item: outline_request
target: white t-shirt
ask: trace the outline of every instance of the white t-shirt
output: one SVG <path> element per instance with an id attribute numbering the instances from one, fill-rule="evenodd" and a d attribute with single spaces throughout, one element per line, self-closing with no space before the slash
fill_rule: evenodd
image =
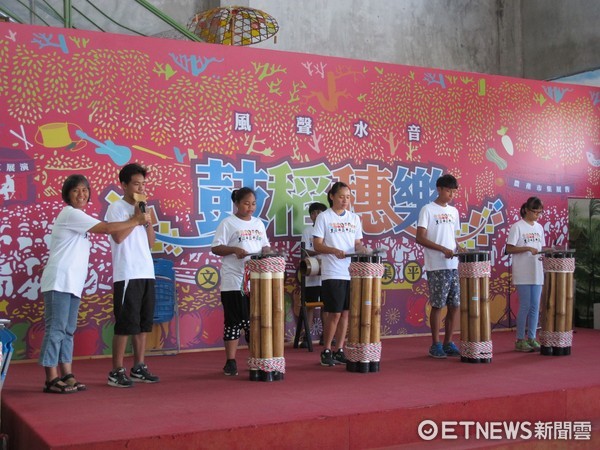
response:
<path id="1" fill-rule="evenodd" d="M 135 227 L 122 243 L 117 244 L 111 236 L 109 239 L 111 244 L 113 267 L 113 282 L 135 279 L 154 279 L 155 277 L 153 261 L 149 245 L 146 228 L 140 225 Z M 126 221 L 135 215 L 135 205 L 128 204 L 125 200 L 121 199 L 108 206 L 106 217 L 108 222 L 117 222 Z"/>
<path id="2" fill-rule="evenodd" d="M 68 205 L 58 215 L 53 225 L 50 240 L 49 258 L 43 272 L 41 280 L 41 292 L 55 291 L 67 293 L 80 297 L 88 274 L 88 267 L 91 244 L 89 240 L 87 231 L 96 225 L 101 221 L 88 215 L 81 210 Z"/>
<path id="3" fill-rule="evenodd" d="M 515 285 L 523 284 L 536 285 L 543 285 L 544 279 L 543 265 L 539 255 L 532 255 L 529 251 L 524 253 L 512 254 L 512 283 Z M 545 244 L 545 239 L 543 227 L 537 222 L 530 226 L 525 220 L 520 220 L 511 226 L 507 240 L 507 244 L 519 247 L 531 247 L 541 251 Z"/>
<path id="4" fill-rule="evenodd" d="M 305 248 L 307 251 L 314 252 L 313 236 L 314 224 L 305 228 L 302 235 L 301 242 L 305 244 Z M 308 287 L 321 286 L 321 275 L 314 275 L 312 276 L 305 276 L 305 286 Z M 306 254 L 301 256 L 305 259 Z"/>
<path id="5" fill-rule="evenodd" d="M 337 214 L 330 208 L 317 216 L 313 231 L 313 238 L 323 238 L 323 243 L 327 246 L 339 249 L 347 253 L 351 253 L 355 252 L 355 241 L 363 238 L 362 231 L 362 225 L 359 216 L 347 210 L 340 215 Z M 322 280 L 335 279 L 350 280 L 349 267 L 351 261 L 350 258 L 339 259 L 334 254 L 321 254 L 321 276 Z"/>
<path id="6" fill-rule="evenodd" d="M 456 250 L 456 234 L 459 230 L 459 215 L 458 210 L 454 207 L 449 205 L 441 206 L 434 202 L 430 202 L 420 210 L 417 226 L 427 229 L 426 237 L 437 244 L 450 249 Z M 454 269 L 458 269 L 458 258 L 455 257 L 450 259 L 446 258 L 442 252 L 424 247 L 424 252 L 425 260 L 424 269 L 427 271 Z"/>
<path id="7" fill-rule="evenodd" d="M 217 227 L 211 247 L 216 247 L 222 245 L 234 247 L 241 247 L 249 253 L 259 253 L 263 247 L 270 246 L 266 233 L 265 227 L 262 221 L 256 217 L 252 217 L 248 221 L 240 219 L 236 215 L 231 215 L 223 220 Z M 221 280 L 221 291 L 240 291 L 242 286 L 245 262 L 251 258 L 238 259 L 234 253 L 226 256 L 222 257 Z"/>

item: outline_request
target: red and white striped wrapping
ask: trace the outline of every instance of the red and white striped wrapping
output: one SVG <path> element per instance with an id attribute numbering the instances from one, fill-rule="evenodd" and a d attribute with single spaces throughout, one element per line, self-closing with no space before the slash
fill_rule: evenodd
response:
<path id="1" fill-rule="evenodd" d="M 285 270 L 285 259 L 282 257 L 267 257 L 260 259 L 251 259 L 246 262 L 246 268 L 251 272 L 267 273 L 284 272 Z"/>
<path id="2" fill-rule="evenodd" d="M 350 276 L 354 278 L 364 278 L 368 277 L 379 278 L 383 277 L 384 271 L 384 265 L 380 263 L 362 262 L 351 262 L 349 269 Z"/>
<path id="3" fill-rule="evenodd" d="M 572 347 L 573 333 L 573 329 L 568 331 L 561 332 L 559 331 L 540 331 L 539 336 L 539 340 L 541 345 L 545 347 L 557 347 L 559 348 Z"/>
<path id="4" fill-rule="evenodd" d="M 478 278 L 489 277 L 491 273 L 491 268 L 490 261 L 482 261 L 478 262 L 460 262 L 458 266 L 459 278 Z"/>
<path id="5" fill-rule="evenodd" d="M 251 370 L 261 370 L 265 372 L 278 372 L 285 373 L 285 357 L 263 358 L 256 358 L 248 357 L 248 365 Z"/>
<path id="6" fill-rule="evenodd" d="M 382 348 L 381 341 L 377 343 L 346 343 L 345 350 L 346 358 L 352 362 L 364 362 L 381 361 L 381 352 Z"/>
<path id="7" fill-rule="evenodd" d="M 460 353 L 461 357 L 465 357 L 471 359 L 492 359 L 492 341 L 491 341 L 474 342 L 464 341 L 460 341 Z"/>
<path id="8" fill-rule="evenodd" d="M 575 258 L 555 258 L 543 257 L 542 260 L 544 271 L 545 272 L 570 273 L 575 271 Z"/>

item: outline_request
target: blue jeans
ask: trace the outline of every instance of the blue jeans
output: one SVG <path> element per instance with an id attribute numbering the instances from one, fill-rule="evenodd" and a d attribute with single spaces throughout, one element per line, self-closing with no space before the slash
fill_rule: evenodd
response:
<path id="1" fill-rule="evenodd" d="M 43 367 L 57 367 L 59 363 L 71 363 L 73 354 L 73 336 L 77 326 L 78 311 L 80 302 L 80 298 L 68 293 L 53 291 L 43 292 L 45 308 L 45 332 L 40 353 L 39 362 Z"/>
<path id="2" fill-rule="evenodd" d="M 519 298 L 519 308 L 517 316 L 517 339 L 524 339 L 526 324 L 528 324 L 527 336 L 530 340 L 535 338 L 538 323 L 540 299 L 542 290 L 542 285 L 516 285 Z"/>

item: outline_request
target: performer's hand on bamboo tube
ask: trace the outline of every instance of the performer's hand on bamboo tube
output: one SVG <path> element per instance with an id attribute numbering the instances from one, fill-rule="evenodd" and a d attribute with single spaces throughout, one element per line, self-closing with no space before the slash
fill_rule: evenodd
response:
<path id="1" fill-rule="evenodd" d="M 333 251 L 334 250 L 333 254 L 339 259 L 344 259 L 346 256 L 344 251 L 339 249 L 335 249 L 334 247 Z"/>
<path id="2" fill-rule="evenodd" d="M 343 259 L 347 256 L 344 251 L 334 247 L 328 246 L 323 243 L 323 238 L 313 237 L 313 244 L 314 248 L 317 253 L 326 254 L 330 254 L 334 255 L 337 259 Z"/>
<path id="3" fill-rule="evenodd" d="M 452 259 L 453 258 L 455 254 L 453 249 L 445 248 L 447 247 L 442 247 L 442 253 L 444 253 L 445 258 L 450 259 Z"/>
<path id="4" fill-rule="evenodd" d="M 423 227 L 418 227 L 417 230 L 416 239 L 417 243 L 427 248 L 438 251 L 443 253 L 446 259 L 452 259 L 455 255 L 455 249 L 450 249 L 439 244 L 427 238 L 427 229 Z M 461 247 L 456 242 L 456 249 L 460 250 Z"/>
<path id="5" fill-rule="evenodd" d="M 355 250 L 357 253 L 369 255 L 372 254 L 372 250 L 368 249 L 361 241 L 357 241 L 355 244 Z"/>
<path id="6" fill-rule="evenodd" d="M 238 259 L 242 259 L 246 257 L 248 254 L 246 250 L 240 247 L 234 247 L 234 252 L 236 256 Z"/>
<path id="7" fill-rule="evenodd" d="M 530 252 L 533 255 L 535 255 L 539 253 L 539 252 L 536 248 L 532 247 L 524 246 L 518 246 L 507 244 L 506 249 L 506 253 L 509 254 L 514 254 Z"/>

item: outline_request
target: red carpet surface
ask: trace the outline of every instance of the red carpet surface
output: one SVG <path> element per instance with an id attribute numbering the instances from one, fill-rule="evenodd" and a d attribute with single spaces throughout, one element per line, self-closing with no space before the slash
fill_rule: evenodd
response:
<path id="1" fill-rule="evenodd" d="M 437 360 L 427 357 L 430 337 L 395 338 L 383 340 L 381 372 L 365 374 L 347 372 L 343 366 L 323 367 L 319 363 L 319 345 L 314 352 L 286 347 L 286 372 L 284 380 L 269 383 L 249 381 L 246 363 L 247 349 L 238 351 L 239 377 L 226 377 L 221 373 L 225 360 L 223 351 L 184 353 L 173 356 L 148 356 L 146 363 L 162 380 L 156 384 L 137 384 L 131 389 L 110 388 L 106 383 L 111 359 L 78 360 L 74 362 L 74 372 L 88 387 L 88 391 L 68 395 L 42 394 L 43 369 L 34 363 L 11 363 L 2 393 L 2 429 L 13 449 L 114 449 L 225 448 L 230 449 L 275 448 L 459 448 L 600 448 L 600 359 L 597 348 L 600 341 L 600 331 L 580 329 L 575 333 L 572 355 L 556 357 L 513 352 L 514 331 L 493 333 L 494 356 L 492 364 L 467 364 L 455 359 Z M 440 421 L 508 421 L 549 422 L 584 421 L 592 423 L 591 441 L 465 439 L 422 441 L 417 432 L 419 423 L 426 419 Z"/>

